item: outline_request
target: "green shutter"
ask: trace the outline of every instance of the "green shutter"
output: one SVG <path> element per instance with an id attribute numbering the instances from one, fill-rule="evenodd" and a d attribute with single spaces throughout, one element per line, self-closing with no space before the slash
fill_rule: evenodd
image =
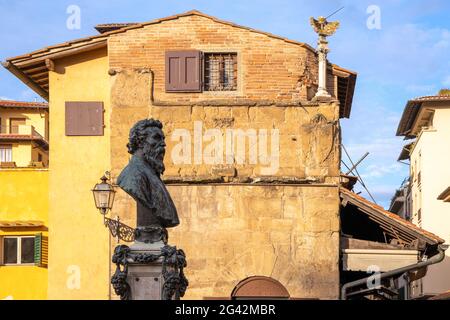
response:
<path id="1" fill-rule="evenodd" d="M 34 250 L 34 257 L 35 265 L 40 266 L 42 265 L 42 233 L 35 235 Z"/>

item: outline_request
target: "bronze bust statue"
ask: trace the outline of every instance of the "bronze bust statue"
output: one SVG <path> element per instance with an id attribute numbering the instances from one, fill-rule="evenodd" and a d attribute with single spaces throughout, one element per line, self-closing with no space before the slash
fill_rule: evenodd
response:
<path id="1" fill-rule="evenodd" d="M 132 156 L 128 164 L 122 171 L 117 180 L 117 184 L 137 202 L 137 217 L 136 240 L 148 243 L 155 242 L 161 240 L 167 243 L 167 232 L 165 228 L 177 226 L 179 222 L 177 211 L 170 195 L 160 177 L 163 173 L 165 168 L 163 162 L 166 147 L 164 134 L 162 130 L 162 124 L 159 120 L 151 119 L 145 119 L 137 122 L 131 129 L 129 135 L 128 151 Z"/>

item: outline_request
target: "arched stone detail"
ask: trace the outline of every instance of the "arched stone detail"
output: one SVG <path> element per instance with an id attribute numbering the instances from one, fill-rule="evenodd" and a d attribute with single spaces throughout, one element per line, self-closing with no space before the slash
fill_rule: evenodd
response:
<path id="1" fill-rule="evenodd" d="M 239 282 L 233 290 L 231 294 L 232 299 L 258 298 L 263 299 L 289 299 L 290 295 L 287 289 L 278 281 L 272 278 L 265 276 L 251 276 Z"/>

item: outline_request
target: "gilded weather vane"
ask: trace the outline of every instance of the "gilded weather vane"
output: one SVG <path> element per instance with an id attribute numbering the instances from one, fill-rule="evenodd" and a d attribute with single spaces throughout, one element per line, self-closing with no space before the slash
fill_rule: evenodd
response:
<path id="1" fill-rule="evenodd" d="M 326 17 L 321 16 L 316 19 L 312 17 L 310 19 L 310 23 L 314 30 L 319 36 L 318 41 L 318 48 L 317 46 L 319 68 L 318 79 L 318 89 L 315 96 L 316 99 L 330 99 L 331 97 L 326 88 L 327 76 L 326 72 L 327 68 L 327 60 L 326 56 L 329 51 L 328 44 L 326 37 L 331 35 L 335 33 L 339 26 L 339 21 L 328 22 Z"/>
<path id="2" fill-rule="evenodd" d="M 317 20 L 312 17 L 310 19 L 310 23 L 316 33 L 320 36 L 330 36 L 336 32 L 336 31 L 339 27 L 339 21 L 329 22 L 327 21 L 325 17 L 320 16 Z"/>

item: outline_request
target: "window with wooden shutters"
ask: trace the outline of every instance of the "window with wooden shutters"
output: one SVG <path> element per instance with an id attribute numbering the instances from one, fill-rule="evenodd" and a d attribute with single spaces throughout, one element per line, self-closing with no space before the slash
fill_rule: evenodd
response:
<path id="1" fill-rule="evenodd" d="M 10 128 L 9 132 L 12 134 L 18 134 L 19 132 L 19 127 L 26 124 L 26 119 L 24 118 L 10 118 Z"/>
<path id="2" fill-rule="evenodd" d="M 4 237 L 0 236 L 0 266 L 4 264 L 4 260 L 3 247 L 4 247 L 3 242 L 3 238 Z"/>
<path id="3" fill-rule="evenodd" d="M 48 264 L 48 237 L 45 237 L 41 234 L 37 234 L 34 239 L 34 263 L 38 266 L 42 267 L 46 267 Z"/>
<path id="4" fill-rule="evenodd" d="M 2 264 L 7 265 L 26 265 L 35 264 L 36 237 L 32 236 L 5 236 L 2 240 Z"/>
<path id="5" fill-rule="evenodd" d="M 195 50 L 186 50 L 184 51 L 166 51 L 165 64 L 166 75 L 165 79 L 167 92 L 202 92 L 202 52 Z"/>
<path id="6" fill-rule="evenodd" d="M 104 133 L 104 113 L 103 102 L 80 102 L 73 101 L 65 103 L 65 132 L 67 136 L 102 136 Z"/>

